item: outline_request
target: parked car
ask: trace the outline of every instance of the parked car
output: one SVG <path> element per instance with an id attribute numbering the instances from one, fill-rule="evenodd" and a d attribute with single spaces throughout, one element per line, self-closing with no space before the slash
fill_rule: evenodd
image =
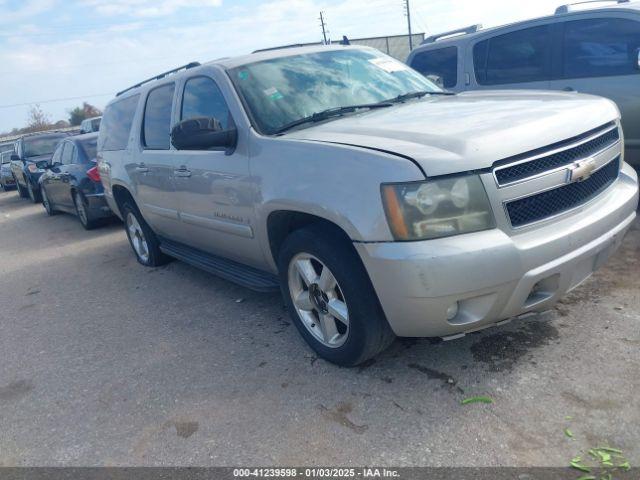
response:
<path id="1" fill-rule="evenodd" d="M 13 151 L 6 151 L 1 153 L 0 154 L 0 187 L 6 191 L 15 188 L 16 184 L 11 171 L 10 165 L 11 161 L 10 158 Z"/>
<path id="2" fill-rule="evenodd" d="M 444 87 L 456 92 L 483 89 L 542 89 L 575 91 L 603 96 L 616 102 L 622 113 L 622 124 L 625 135 L 626 151 L 625 161 L 640 167 L 640 96 L 637 91 L 640 80 L 640 3 L 620 0 L 605 8 L 573 11 L 570 5 L 559 8 L 555 15 L 485 30 L 475 26 L 429 37 L 408 56 L 407 64 L 425 75 L 440 78 Z"/>
<path id="3" fill-rule="evenodd" d="M 40 189 L 38 181 L 44 170 L 38 167 L 38 164 L 45 164 L 50 160 L 55 149 L 59 141 L 68 136 L 68 133 L 62 132 L 42 132 L 33 134 L 26 135 L 17 140 L 15 144 L 15 153 L 11 155 L 11 170 L 16 183 L 19 195 L 24 198 L 29 197 L 33 203 L 41 202 Z"/>
<path id="4" fill-rule="evenodd" d="M 156 267 L 172 256 L 256 290 L 280 289 L 295 326 L 318 355 L 340 365 L 356 365 L 386 348 L 396 335 L 453 338 L 514 318 L 549 309 L 562 295 L 582 282 L 616 250 L 637 214 L 638 177 L 623 160 L 619 112 L 614 103 L 603 98 L 557 92 L 478 92 L 450 95 L 411 68 L 373 49 L 353 46 L 323 46 L 270 51 L 200 65 L 196 63 L 165 73 L 122 92 L 107 105 L 98 140 L 98 163 L 108 205 L 122 218 L 134 253 L 141 264 Z"/>
<path id="5" fill-rule="evenodd" d="M 50 216 L 60 212 L 75 214 L 84 228 L 88 230 L 95 228 L 102 219 L 114 216 L 104 198 L 104 191 L 101 183 L 96 161 L 96 151 L 97 133 L 91 133 L 67 138 L 59 143 L 49 164 L 38 165 L 45 170 L 39 180 L 43 206 Z"/>
<path id="6" fill-rule="evenodd" d="M 80 125 L 80 133 L 83 134 L 87 133 L 98 132 L 100 125 L 102 117 L 98 116 L 99 117 L 94 117 L 83 120 Z"/>

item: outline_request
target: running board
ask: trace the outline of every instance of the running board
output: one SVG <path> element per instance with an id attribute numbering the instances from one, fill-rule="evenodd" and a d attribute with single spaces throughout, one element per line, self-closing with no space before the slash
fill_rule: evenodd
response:
<path id="1" fill-rule="evenodd" d="M 164 239 L 161 239 L 160 250 L 166 254 L 205 271 L 240 285 L 259 292 L 272 292 L 279 289 L 279 284 L 277 276 L 239 263 L 234 261 L 210 254 L 179 243 Z"/>

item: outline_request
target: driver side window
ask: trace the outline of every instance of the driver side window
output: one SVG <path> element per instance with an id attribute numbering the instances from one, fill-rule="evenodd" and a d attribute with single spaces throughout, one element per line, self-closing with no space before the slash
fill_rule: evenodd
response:
<path id="1" fill-rule="evenodd" d="M 66 142 L 64 147 L 64 151 L 63 151 L 61 160 L 63 165 L 68 165 L 73 163 L 73 160 L 75 151 L 75 147 L 72 143 L 68 142 Z"/>
<path id="2" fill-rule="evenodd" d="M 181 120 L 185 120 L 196 117 L 213 117 L 220 121 L 222 129 L 227 130 L 232 124 L 230 113 L 221 91 L 216 84 L 211 78 L 201 76 L 189 79 L 185 84 L 182 102 Z"/>
<path id="3" fill-rule="evenodd" d="M 62 162 L 61 158 L 62 156 L 62 152 L 65 144 L 61 143 L 56 149 L 52 157 L 51 162 L 52 165 L 61 164 Z"/>

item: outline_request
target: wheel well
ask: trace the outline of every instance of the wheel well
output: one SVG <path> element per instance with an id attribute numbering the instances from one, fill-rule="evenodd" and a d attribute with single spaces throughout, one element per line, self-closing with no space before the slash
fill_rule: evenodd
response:
<path id="1" fill-rule="evenodd" d="M 125 201 L 130 200 L 135 206 L 135 201 L 133 197 L 129 191 L 124 187 L 118 185 L 114 185 L 112 189 L 113 196 L 120 211 L 120 216 L 122 216 L 122 208 Z"/>
<path id="2" fill-rule="evenodd" d="M 288 236 L 295 231 L 311 225 L 319 225 L 341 237 L 350 243 L 352 241 L 345 231 L 334 223 L 321 217 L 305 213 L 293 211 L 275 211 L 270 214 L 267 221 L 267 226 L 270 249 L 274 260 L 277 262 L 279 252 L 283 243 Z"/>

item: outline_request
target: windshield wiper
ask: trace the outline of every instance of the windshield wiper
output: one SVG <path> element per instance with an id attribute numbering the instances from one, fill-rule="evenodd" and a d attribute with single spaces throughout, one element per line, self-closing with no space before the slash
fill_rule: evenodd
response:
<path id="1" fill-rule="evenodd" d="M 448 96 L 455 95 L 455 93 L 448 91 L 416 91 L 403 94 L 399 95 L 391 99 L 387 100 L 387 102 L 396 103 L 400 103 L 410 99 L 417 98 L 421 98 L 427 95 L 437 95 Z"/>
<path id="2" fill-rule="evenodd" d="M 314 123 L 334 117 L 338 117 L 348 113 L 352 113 L 361 109 L 372 109 L 388 107 L 392 106 L 392 103 L 388 101 L 378 103 L 354 105 L 330 108 L 296 120 L 284 125 L 274 132 L 274 134 L 281 134 L 297 126 L 307 123 Z"/>

